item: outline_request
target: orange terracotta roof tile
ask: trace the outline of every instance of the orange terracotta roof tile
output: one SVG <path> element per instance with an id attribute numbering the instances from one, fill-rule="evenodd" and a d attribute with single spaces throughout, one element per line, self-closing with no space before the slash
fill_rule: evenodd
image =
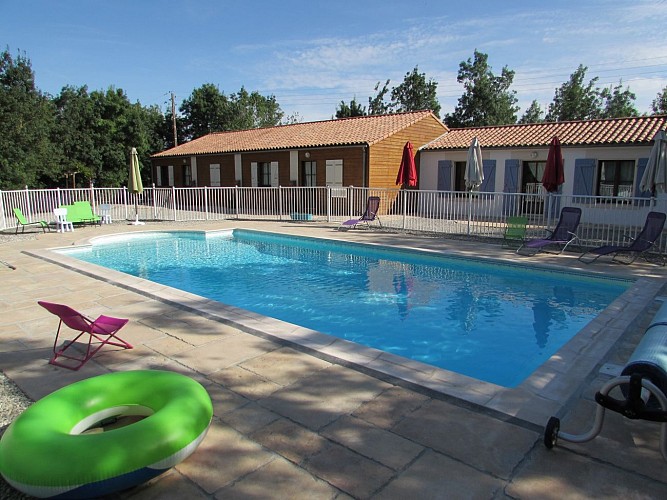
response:
<path id="1" fill-rule="evenodd" d="M 238 131 L 213 133 L 156 154 L 153 157 L 246 152 L 321 147 L 325 146 L 372 145 L 430 116 L 435 117 L 430 110 L 386 115 L 378 115 L 329 120 Z M 443 123 L 443 131 L 447 130 Z"/>
<path id="2" fill-rule="evenodd" d="M 560 122 L 453 129 L 421 148 L 421 150 L 467 149 L 473 137 L 477 137 L 482 147 L 491 148 L 526 147 L 548 147 L 554 135 L 558 136 L 562 146 L 649 144 L 657 131 L 667 127 L 667 115 L 661 115 L 640 117 Z"/>

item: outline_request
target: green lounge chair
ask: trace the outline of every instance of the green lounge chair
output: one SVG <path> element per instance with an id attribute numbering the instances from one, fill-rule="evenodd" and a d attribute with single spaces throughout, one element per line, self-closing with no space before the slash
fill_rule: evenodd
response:
<path id="1" fill-rule="evenodd" d="M 91 205 L 89 201 L 78 201 L 74 203 L 75 210 L 76 210 L 81 222 L 86 223 L 101 224 L 101 217 L 93 213 Z"/>
<path id="2" fill-rule="evenodd" d="M 67 220 L 77 224 L 81 224 L 92 223 L 97 224 L 101 223 L 101 217 L 93 214 L 90 202 L 86 201 L 77 201 L 70 205 L 61 205 L 61 208 L 67 208 Z"/>
<path id="3" fill-rule="evenodd" d="M 506 228 L 503 237 L 503 247 L 508 246 L 521 246 L 525 241 L 528 219 L 526 216 L 512 216 L 507 218 L 506 223 Z"/>
<path id="4" fill-rule="evenodd" d="M 22 229 L 22 234 L 25 230 L 25 226 L 40 226 L 45 233 L 47 229 L 50 231 L 50 227 L 46 221 L 28 222 L 22 212 L 20 208 L 13 208 L 14 213 L 17 219 L 16 234 L 18 233 L 18 228 L 21 227 Z"/>

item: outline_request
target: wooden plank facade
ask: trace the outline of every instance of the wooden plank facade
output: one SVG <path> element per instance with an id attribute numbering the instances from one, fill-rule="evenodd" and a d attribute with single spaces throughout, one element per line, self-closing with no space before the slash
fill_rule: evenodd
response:
<path id="1" fill-rule="evenodd" d="M 157 187 L 172 186 L 180 187 L 189 186 L 323 186 L 394 187 L 405 144 L 410 141 L 416 151 L 448 130 L 437 117 L 428 111 L 421 112 L 361 117 L 234 132 L 212 134 L 152 156 L 152 181 Z"/>

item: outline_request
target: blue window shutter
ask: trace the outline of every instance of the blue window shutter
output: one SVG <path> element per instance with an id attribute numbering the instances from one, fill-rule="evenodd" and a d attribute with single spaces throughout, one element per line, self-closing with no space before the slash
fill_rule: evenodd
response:
<path id="1" fill-rule="evenodd" d="M 518 192 L 518 180 L 520 161 L 517 159 L 506 159 L 505 162 L 505 168 L 504 187 L 503 192 L 508 193 L 514 193 Z"/>
<path id="2" fill-rule="evenodd" d="M 451 191 L 452 187 L 452 172 L 453 164 L 451 160 L 438 160 L 438 172 L 437 189 L 440 191 Z"/>
<path id="3" fill-rule="evenodd" d="M 584 159 L 575 159 L 574 178 L 573 195 L 588 196 L 594 195 L 594 177 L 597 160 L 595 159 L 584 158 Z"/>
<path id="4" fill-rule="evenodd" d="M 635 189 L 634 196 L 639 197 L 650 198 L 652 194 L 651 191 L 646 191 L 642 192 L 640 189 L 641 180 L 646 169 L 648 162 L 648 158 L 639 158 L 638 160 L 637 171 L 635 181 Z"/>
<path id="5" fill-rule="evenodd" d="M 484 179 L 479 189 L 480 192 L 495 192 L 495 182 L 496 164 L 496 160 L 490 159 L 483 159 L 483 167 Z"/>

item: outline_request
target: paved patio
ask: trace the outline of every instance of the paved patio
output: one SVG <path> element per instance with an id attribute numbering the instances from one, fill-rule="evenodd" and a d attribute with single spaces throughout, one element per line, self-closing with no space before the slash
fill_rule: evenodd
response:
<path id="1" fill-rule="evenodd" d="M 434 374 L 415 376 L 423 368 L 326 340 L 252 315 L 237 317 L 238 311 L 185 294 L 108 274 L 94 276 L 66 268 L 67 262 L 51 262 L 43 249 L 74 244 L 101 234 L 143 230 L 251 228 L 295 234 L 414 247 L 458 255 L 474 255 L 515 261 L 522 258 L 497 245 L 370 231 L 336 232 L 332 226 L 308 223 L 259 223 L 230 221 L 189 225 L 160 223 L 135 226 L 121 224 L 77 229 L 72 233 L 35 233 L 35 239 L 19 239 L 0 245 L 0 260 L 15 266 L 15 271 L 0 263 L 0 369 L 34 400 L 74 381 L 115 370 L 164 369 L 185 373 L 204 384 L 214 403 L 214 419 L 206 439 L 191 457 L 160 477 L 117 498 L 438 498 L 667 498 L 667 464 L 659 453 L 659 424 L 629 420 L 608 412 L 602 434 L 590 443 L 575 445 L 562 442 L 551 452 L 542 445 L 542 426 L 551 413 L 562 417 L 564 430 L 574 433 L 589 429 L 595 409 L 593 394 L 610 376 L 600 368 L 624 364 L 664 295 L 665 268 L 641 263 L 630 267 L 601 263 L 585 267 L 586 271 L 642 278 L 642 284 L 625 297 L 623 304 L 590 327 L 589 337 L 569 350 L 520 391 L 499 391 Z M 67 303 L 92 316 L 102 313 L 131 319 L 123 335 L 137 347 L 129 351 L 104 350 L 77 373 L 47 364 L 57 320 L 36 304 L 39 299 Z M 571 254 L 554 257 L 541 255 L 524 260 L 549 266 L 583 267 Z M 290 342 L 290 331 L 300 341 Z"/>

